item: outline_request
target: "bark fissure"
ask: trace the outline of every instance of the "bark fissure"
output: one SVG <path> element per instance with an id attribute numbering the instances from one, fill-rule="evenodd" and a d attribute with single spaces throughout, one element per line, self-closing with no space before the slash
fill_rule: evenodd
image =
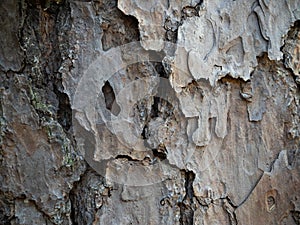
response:
<path id="1" fill-rule="evenodd" d="M 193 183 L 195 178 L 195 174 L 191 171 L 185 171 L 185 195 L 182 202 L 179 203 L 180 211 L 180 224 L 183 225 L 193 225 L 194 223 L 194 198 Z"/>

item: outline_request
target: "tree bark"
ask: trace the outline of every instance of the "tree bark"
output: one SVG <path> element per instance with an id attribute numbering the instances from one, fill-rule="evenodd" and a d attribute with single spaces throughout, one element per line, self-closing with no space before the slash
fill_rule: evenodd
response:
<path id="1" fill-rule="evenodd" d="M 182 225 L 225 224 L 300 224 L 300 88 L 300 13 L 298 0 L 236 0 L 147 1 L 127 0 L 3 0 L 0 4 L 0 94 L 0 224 L 28 225 L 33 224 L 113 224 L 178 224 Z"/>

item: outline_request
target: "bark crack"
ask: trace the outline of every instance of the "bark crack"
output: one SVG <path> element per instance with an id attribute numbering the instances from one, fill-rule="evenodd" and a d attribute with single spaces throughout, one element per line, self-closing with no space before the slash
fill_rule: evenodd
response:
<path id="1" fill-rule="evenodd" d="M 182 202 L 179 203 L 180 211 L 180 220 L 179 220 L 181 225 L 193 225 L 194 223 L 194 195 L 193 184 L 195 177 L 195 176 L 194 172 L 190 171 L 184 171 L 185 177 L 185 195 Z"/>

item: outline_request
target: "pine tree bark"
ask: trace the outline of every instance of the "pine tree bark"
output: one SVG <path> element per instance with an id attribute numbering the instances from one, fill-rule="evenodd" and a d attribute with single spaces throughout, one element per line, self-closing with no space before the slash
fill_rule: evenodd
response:
<path id="1" fill-rule="evenodd" d="M 0 10 L 0 224 L 67 224 L 113 224 L 180 224 L 184 225 L 221 224 L 300 224 L 300 88 L 300 13 L 298 0 L 252 0 L 248 1 L 190 0 L 175 1 L 101 0 L 1 0 Z"/>

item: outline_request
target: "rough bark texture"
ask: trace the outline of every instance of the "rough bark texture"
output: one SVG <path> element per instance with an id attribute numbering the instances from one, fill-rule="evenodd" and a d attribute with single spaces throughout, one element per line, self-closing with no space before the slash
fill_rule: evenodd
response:
<path id="1" fill-rule="evenodd" d="M 178 224 L 183 225 L 222 224 L 277 224 L 300 225 L 300 0 L 161 0 L 1 0 L 0 7 L 0 224 L 75 224 L 112 224 Z"/>

